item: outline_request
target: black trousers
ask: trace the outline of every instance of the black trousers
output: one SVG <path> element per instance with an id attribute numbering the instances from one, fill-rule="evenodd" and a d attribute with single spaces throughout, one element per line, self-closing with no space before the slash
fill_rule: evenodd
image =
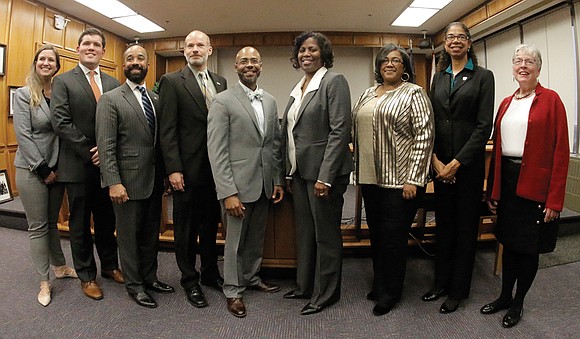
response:
<path id="1" fill-rule="evenodd" d="M 182 274 L 181 281 L 182 288 L 189 289 L 200 281 L 200 275 L 196 268 L 196 254 L 200 252 L 201 266 L 201 279 L 208 282 L 216 279 L 220 276 L 217 264 L 217 252 L 216 241 L 218 224 L 220 219 L 220 208 L 214 185 L 186 187 L 184 192 L 177 191 L 173 193 L 173 210 L 175 253 L 178 266 Z M 196 244 L 199 235 L 199 246 Z"/>
<path id="2" fill-rule="evenodd" d="M 461 166 L 456 174 L 456 184 L 446 184 L 435 180 L 436 218 L 436 247 L 434 288 L 447 290 L 449 298 L 460 300 L 469 297 L 476 247 L 481 207 L 483 195 L 483 185 L 485 169 L 483 158 L 469 167 Z"/>
<path id="3" fill-rule="evenodd" d="M 408 233 L 417 211 L 420 202 L 424 196 L 425 188 L 418 187 L 416 199 L 406 200 L 402 198 L 402 189 L 394 189 L 384 188 L 374 185 L 361 185 L 361 191 L 363 196 L 367 221 L 370 233 L 372 259 L 374 276 L 372 287 L 372 292 L 377 299 L 377 303 L 385 305 L 398 302 L 401 298 L 406 269 Z"/>
<path id="4" fill-rule="evenodd" d="M 80 280 L 84 282 L 96 279 L 97 270 L 93 250 L 93 238 L 91 234 L 90 225 L 91 213 L 93 218 L 94 232 L 94 242 L 101 264 L 101 270 L 112 270 L 118 268 L 117 242 L 114 234 L 115 230 L 115 217 L 107 189 L 100 188 L 100 177 L 96 175 L 93 179 L 83 183 L 64 183 L 68 198 L 69 206 L 69 233 L 74 266 Z"/>
<path id="5" fill-rule="evenodd" d="M 113 206 L 118 226 L 117 229 L 120 261 L 123 271 L 127 291 L 131 293 L 138 293 L 145 290 L 144 284 L 157 281 L 157 257 L 158 251 L 159 229 L 161 218 L 162 190 L 156 190 L 149 198 L 141 200 L 129 200 L 122 204 L 113 204 Z"/>

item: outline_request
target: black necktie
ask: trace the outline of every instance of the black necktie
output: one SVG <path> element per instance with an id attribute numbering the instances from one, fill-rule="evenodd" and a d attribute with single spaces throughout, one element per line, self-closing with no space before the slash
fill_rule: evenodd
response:
<path id="1" fill-rule="evenodd" d="M 142 95 L 142 102 L 146 117 L 148 125 L 153 135 L 155 135 L 155 123 L 156 125 L 155 117 L 152 105 L 147 95 L 146 89 L 142 86 L 138 86 L 138 88 Z"/>

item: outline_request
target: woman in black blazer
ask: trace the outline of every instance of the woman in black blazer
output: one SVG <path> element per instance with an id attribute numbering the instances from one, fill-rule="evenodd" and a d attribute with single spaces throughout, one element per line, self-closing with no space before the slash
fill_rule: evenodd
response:
<path id="1" fill-rule="evenodd" d="M 437 234 L 436 243 L 435 276 L 433 288 L 422 297 L 422 301 L 433 301 L 446 294 L 448 298 L 440 307 L 440 313 L 450 313 L 455 311 L 462 300 L 469 296 L 483 194 L 483 185 L 485 173 L 485 146 L 490 136 L 492 126 L 494 98 L 494 80 L 493 73 L 477 65 L 477 58 L 471 46 L 471 35 L 464 23 L 452 22 L 445 30 L 445 49 L 438 63 L 438 70 L 433 80 L 430 97 L 433 105 L 435 117 L 435 144 L 432 159 L 432 166 L 436 175 L 434 183 L 435 189 Z"/>
<path id="2" fill-rule="evenodd" d="M 286 173 L 288 181 L 288 189 L 293 195 L 296 224 L 297 262 L 297 288 L 285 294 L 284 298 L 301 298 L 311 300 L 301 311 L 302 315 L 317 313 L 340 299 L 342 260 L 342 246 L 341 223 L 343 199 L 352 169 L 352 159 L 349 147 L 351 132 L 351 107 L 349 86 L 343 75 L 328 71 L 333 65 L 333 54 L 331 42 L 323 34 L 312 32 L 304 32 L 295 39 L 292 61 L 294 68 L 304 70 L 304 76 L 292 90 L 282 123 L 282 129 L 284 145 L 282 149 L 286 150 Z"/>

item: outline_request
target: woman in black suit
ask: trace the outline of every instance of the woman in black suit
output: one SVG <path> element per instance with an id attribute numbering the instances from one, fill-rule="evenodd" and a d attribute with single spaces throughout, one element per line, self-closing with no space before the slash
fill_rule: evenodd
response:
<path id="1" fill-rule="evenodd" d="M 422 297 L 422 301 L 433 301 L 446 294 L 448 298 L 440 307 L 440 313 L 450 313 L 455 311 L 462 300 L 469 296 L 477 238 L 485 170 L 485 146 L 490 136 L 492 126 L 494 98 L 494 78 L 492 72 L 477 65 L 477 58 L 471 46 L 471 36 L 469 30 L 462 22 L 452 22 L 445 30 L 445 49 L 438 63 L 438 71 L 434 77 L 430 94 L 435 116 L 435 144 L 432 159 L 432 166 L 436 175 L 435 186 L 437 235 L 436 242 L 435 275 L 433 288 Z"/>
<path id="2" fill-rule="evenodd" d="M 352 169 L 352 159 L 349 147 L 351 131 L 351 107 L 349 86 L 343 75 L 328 71 L 333 65 L 334 58 L 331 43 L 323 34 L 312 32 L 304 32 L 295 39 L 292 61 L 294 68 L 304 70 L 304 75 L 292 91 L 283 119 L 282 128 L 284 143 L 283 148 L 286 152 L 286 173 L 288 181 L 288 189 L 293 195 L 296 224 L 297 262 L 297 288 L 285 294 L 284 298 L 301 298 L 311 300 L 301 311 L 302 315 L 314 314 L 339 300 L 340 296 L 342 263 L 342 246 L 341 223 L 343 199 Z"/>

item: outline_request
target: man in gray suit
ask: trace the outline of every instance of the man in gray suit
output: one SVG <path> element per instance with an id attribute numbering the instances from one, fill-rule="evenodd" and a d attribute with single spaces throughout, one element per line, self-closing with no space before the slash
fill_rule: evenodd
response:
<path id="1" fill-rule="evenodd" d="M 125 275 L 126 288 L 130 296 L 141 306 L 152 308 L 157 307 L 157 303 L 145 290 L 166 293 L 174 293 L 174 288 L 157 280 L 157 255 L 163 186 L 163 164 L 158 144 L 157 122 L 155 112 L 159 111 L 159 100 L 156 94 L 146 90 L 145 79 L 148 69 L 148 58 L 146 50 L 138 45 L 130 45 L 124 53 L 124 73 L 127 78 L 126 83 L 102 96 L 97 106 L 96 121 L 97 147 L 100 151 L 102 187 L 108 187 L 116 217 L 120 259 Z"/>
<path id="2" fill-rule="evenodd" d="M 282 164 L 280 148 L 280 129 L 275 100 L 271 95 L 258 88 L 257 81 L 261 71 L 262 63 L 258 51 L 252 47 L 244 47 L 237 54 L 234 66 L 239 76 L 239 82 L 232 88 L 217 95 L 211 106 L 208 117 L 208 152 L 217 192 L 217 196 L 224 211 L 227 230 L 224 252 L 224 281 L 223 290 L 226 297 L 228 310 L 236 317 L 245 317 L 246 311 L 242 296 L 243 291 L 247 288 L 265 292 L 276 292 L 280 290 L 279 286 L 267 283 L 261 280 L 258 274 L 261 265 L 268 208 L 270 198 L 275 204 L 282 200 L 284 193 Z"/>
<path id="3" fill-rule="evenodd" d="M 102 292 L 96 281 L 96 265 L 93 253 L 93 241 L 91 233 L 91 212 L 93 217 L 95 241 L 101 264 L 101 276 L 114 279 L 117 283 L 124 283 L 123 275 L 118 268 L 117 242 L 114 235 L 115 229 L 115 219 L 111 202 L 106 191 L 100 187 L 99 162 L 99 153 L 96 146 L 95 127 L 95 115 L 97 102 L 102 94 L 119 86 L 119 81 L 103 72 L 99 67 L 100 60 L 104 56 L 106 41 L 102 32 L 94 28 L 90 28 L 82 32 L 78 40 L 77 50 L 79 57 L 79 65 L 73 69 L 54 78 L 52 90 L 51 109 L 51 120 L 55 133 L 60 137 L 60 150 L 58 164 L 60 182 L 64 182 L 68 197 L 70 215 L 69 220 L 69 230 L 73 261 L 85 295 L 96 300 L 104 298 Z"/>

